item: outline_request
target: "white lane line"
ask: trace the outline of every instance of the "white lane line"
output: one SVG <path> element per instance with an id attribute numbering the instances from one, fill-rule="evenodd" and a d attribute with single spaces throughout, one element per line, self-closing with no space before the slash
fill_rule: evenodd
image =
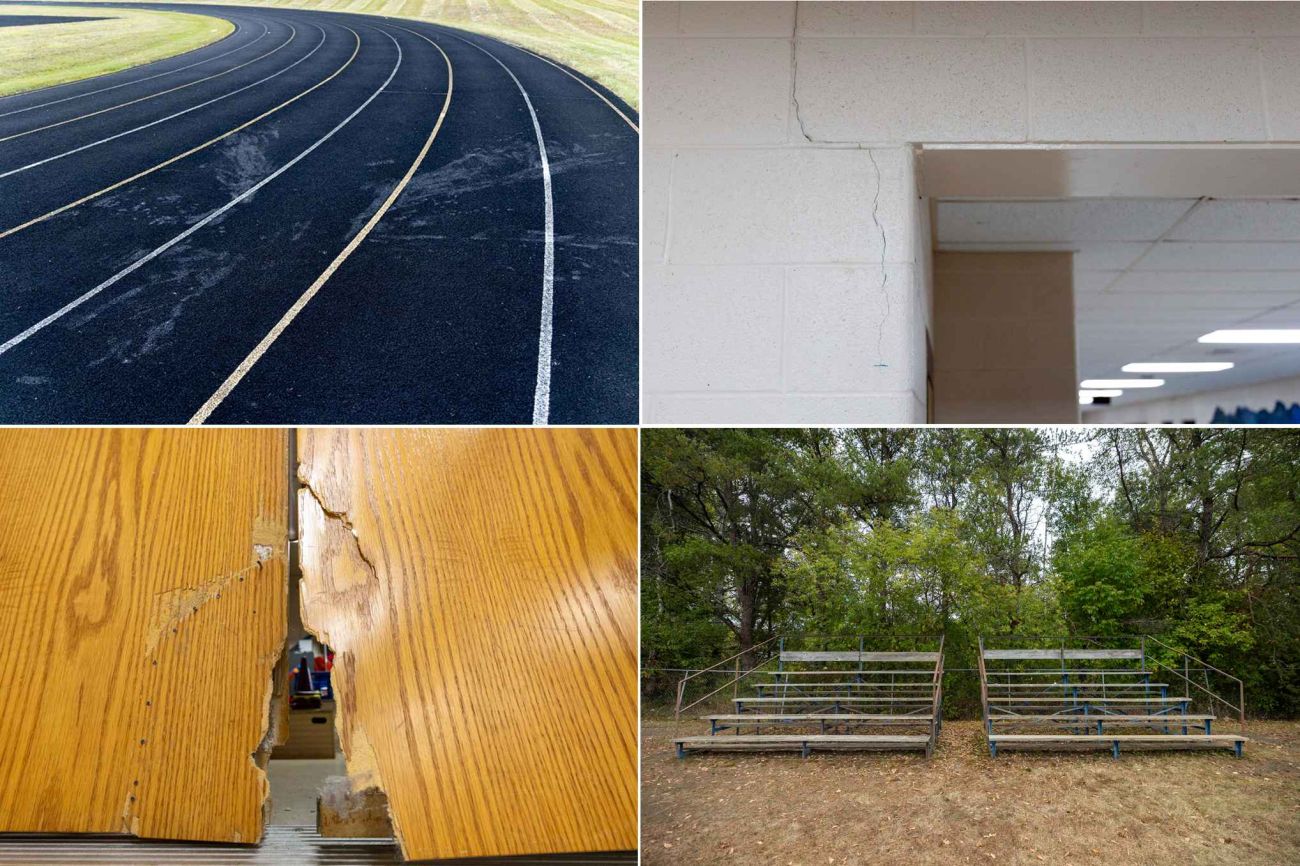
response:
<path id="1" fill-rule="evenodd" d="M 318 148 L 348 124 L 377 97 L 392 80 L 401 64 L 401 53 L 399 45 L 397 63 L 387 79 L 362 104 L 331 130 L 287 163 L 226 204 L 213 211 L 171 239 L 135 261 L 111 277 L 0 345 L 0 354 L 5 353 L 60 318 L 187 238 L 274 180 Z M 392 40 L 391 36 L 385 31 L 381 31 Z"/>
<path id="2" fill-rule="evenodd" d="M 215 103 L 270 80 L 288 71 L 309 58 L 321 47 L 326 40 L 325 31 L 317 25 L 311 24 L 321 32 L 322 39 L 308 54 L 286 67 L 264 78 L 243 87 L 167 116 L 136 127 L 23 166 L 0 173 L 0 179 L 7 177 L 89 149 L 151 127 Z"/>
<path id="3" fill-rule="evenodd" d="M 355 41 L 353 54 L 342 65 L 327 77 L 276 106 L 200 144 L 130 176 L 8 229 L 0 230 L 0 239 L 4 238 L 72 209 L 175 163 L 239 132 L 288 106 L 332 80 L 351 64 L 359 52 L 360 44 L 359 35 L 346 25 L 338 25 L 343 29 L 352 34 Z"/>
<path id="4" fill-rule="evenodd" d="M 344 262 L 364 240 L 407 186 L 423 161 L 439 131 L 449 108 L 453 87 L 453 74 L 450 59 L 437 43 L 425 36 L 397 25 L 393 25 L 429 42 L 441 53 L 447 66 L 448 83 L 443 105 L 434 126 L 420 151 L 404 175 L 364 226 L 285 314 L 194 415 L 188 423 L 192 425 L 202 424 L 239 383 Z"/>
<path id="5" fill-rule="evenodd" d="M 74 122 L 146 101 L 223 76 L 277 53 L 296 39 L 296 28 L 289 24 L 291 32 L 288 39 L 268 52 L 230 68 L 181 85 L 77 116 L 30 129 L 0 138 L 0 142 L 16 139 L 38 132 L 59 127 Z"/>
<path id="6" fill-rule="evenodd" d="M 596 96 L 629 125 L 633 130 L 639 134 L 639 127 L 612 102 L 601 93 L 571 71 L 542 55 L 536 53 L 526 48 L 507 42 L 502 43 L 517 49 L 549 64 L 576 81 Z"/>
<path id="7" fill-rule="evenodd" d="M 549 411 L 553 328 L 554 263 L 554 228 L 552 186 L 548 157 L 538 118 L 528 94 L 513 72 L 492 53 L 472 42 L 452 34 L 448 34 L 484 53 L 502 67 L 514 82 L 522 95 L 531 118 L 539 150 L 544 189 L 545 221 L 543 278 L 538 357 L 532 424 L 541 426 L 549 423 Z"/>
<path id="8" fill-rule="evenodd" d="M 1 113 L 0 118 L 65 102 L 166 76 L 211 62 L 254 45 L 269 34 L 269 28 L 264 22 L 260 22 L 265 31 L 255 39 L 250 42 L 209 58 L 164 72 L 136 79 L 111 86 L 23 108 Z M 230 35 L 232 39 L 243 26 L 236 23 L 236 31 Z"/>

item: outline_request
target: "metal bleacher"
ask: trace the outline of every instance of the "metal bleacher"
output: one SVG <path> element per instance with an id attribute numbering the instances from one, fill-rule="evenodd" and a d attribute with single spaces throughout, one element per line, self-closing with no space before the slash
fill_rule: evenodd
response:
<path id="1" fill-rule="evenodd" d="M 1239 758 L 1247 738 L 1239 734 L 1214 734 L 1215 706 L 1226 706 L 1243 714 L 1240 703 L 1235 706 L 1192 679 L 1188 656 L 1182 656 L 1183 671 L 1175 665 L 1154 663 L 1148 652 L 1148 638 L 1139 638 L 1131 646 L 1107 647 L 1088 645 L 1087 639 L 1075 639 L 1075 646 L 990 649 L 980 639 L 978 656 L 984 726 L 991 755 L 1007 749 L 1110 749 L 1116 759 L 1122 749 L 1180 749 L 1231 748 Z M 1206 694 L 1193 693 L 1192 685 Z"/>
<path id="2" fill-rule="evenodd" d="M 774 655 L 742 674 L 737 664 L 729 710 L 699 717 L 710 724 L 708 734 L 674 739 L 679 758 L 692 751 L 800 751 L 805 757 L 815 750 L 920 750 L 931 756 L 941 724 L 943 661 L 942 638 L 938 639 L 938 651 L 865 650 L 862 637 L 857 650 L 788 650 L 782 638 Z M 695 674 L 685 677 L 678 690 L 678 714 L 702 703 L 702 699 L 683 705 L 686 684 Z"/>

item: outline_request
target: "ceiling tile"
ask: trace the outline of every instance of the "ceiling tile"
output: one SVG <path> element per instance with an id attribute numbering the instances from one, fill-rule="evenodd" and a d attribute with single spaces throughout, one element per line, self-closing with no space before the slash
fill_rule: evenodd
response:
<path id="1" fill-rule="evenodd" d="M 1169 236 L 1169 240 L 1274 241 L 1300 241 L 1300 201 L 1292 200 L 1220 200 L 1202 202 Z"/>
<path id="2" fill-rule="evenodd" d="M 1300 302 L 1268 310 L 1244 320 L 1243 324 L 1253 327 L 1300 328 Z"/>
<path id="3" fill-rule="evenodd" d="M 1124 273 L 1107 291 L 1114 293 L 1141 292 L 1153 293 L 1158 292 L 1204 292 L 1208 293 L 1237 292 L 1288 294 L 1300 301 L 1300 272 L 1274 271 L 1139 271 Z"/>
<path id="4" fill-rule="evenodd" d="M 1139 270 L 1188 270 L 1211 271 L 1260 270 L 1300 270 L 1300 243 L 1224 243 L 1202 242 L 1165 242 L 1158 244 L 1135 266 Z"/>
<path id="5" fill-rule="evenodd" d="M 1065 201 L 940 201 L 937 231 L 940 249 L 958 251 L 1074 251 L 1077 359 L 1080 378 L 1115 378 L 1125 362 L 1161 360 L 1228 360 L 1237 365 L 1233 370 L 1212 374 L 1170 375 L 1159 396 L 1171 396 L 1300 374 L 1300 347 L 1208 345 L 1196 340 L 1211 329 L 1239 327 L 1300 327 L 1300 200 L 1205 200 L 1188 214 L 1194 200 L 1079 200 Z M 1170 239 L 1151 243 L 1169 230 Z"/>
<path id="6" fill-rule="evenodd" d="M 1111 292 L 1094 293 L 1080 297 L 1081 309 L 1109 309 L 1119 311 L 1146 311 L 1167 318 L 1190 311 L 1217 310 L 1260 312 L 1286 303 L 1288 299 L 1286 295 L 1227 291 L 1221 292 L 1179 292 L 1168 291 L 1149 293 L 1127 292 L 1123 293 Z"/>
<path id="7" fill-rule="evenodd" d="M 1073 277 L 1073 287 L 1076 296 L 1100 292 L 1107 289 L 1122 273 L 1117 271 L 1081 270 L 1076 267 Z"/>

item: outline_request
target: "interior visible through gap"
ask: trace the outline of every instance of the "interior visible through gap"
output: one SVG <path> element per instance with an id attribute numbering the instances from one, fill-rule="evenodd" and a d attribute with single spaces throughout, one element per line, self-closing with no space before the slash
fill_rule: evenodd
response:
<path id="1" fill-rule="evenodd" d="M 274 748 L 266 770 L 270 788 L 267 826 L 317 827 L 317 802 L 327 778 L 346 775 L 346 769 L 335 731 L 335 704 L 330 683 L 331 650 L 308 633 L 301 621 L 299 583 L 301 572 L 297 499 L 299 490 L 296 431 L 291 428 L 288 432 L 288 518 L 289 534 L 287 627 L 284 651 L 286 664 L 276 669 L 288 678 L 283 692 L 289 705 L 282 743 Z"/>
<path id="2" fill-rule="evenodd" d="M 931 210 L 930 249 L 933 279 L 934 421 L 953 423 L 1211 423 L 1280 422 L 1298 412 L 1300 346 L 1202 341 L 1202 336 L 1225 329 L 1294 328 L 1300 321 L 1294 290 L 1300 263 L 1295 225 L 1300 214 L 1299 150 L 1291 147 L 1041 146 L 1032 148 L 924 145 L 919 195 Z"/>

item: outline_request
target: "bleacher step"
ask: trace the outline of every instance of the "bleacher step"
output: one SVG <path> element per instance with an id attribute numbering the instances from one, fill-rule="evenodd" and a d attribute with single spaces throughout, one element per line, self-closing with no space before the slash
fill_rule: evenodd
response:
<path id="1" fill-rule="evenodd" d="M 855 714 L 851 713 L 827 714 L 775 714 L 743 713 L 741 714 L 720 714 L 700 717 L 707 721 L 775 721 L 779 720 L 846 721 L 875 721 L 904 720 L 918 722 L 927 722 L 932 720 L 932 714 L 915 714 L 911 715 L 889 714 Z"/>
<path id="2" fill-rule="evenodd" d="M 800 751 L 806 756 L 813 750 L 928 750 L 931 738 L 927 735 L 736 735 L 720 734 L 716 736 L 697 736 L 678 738 L 674 740 L 679 757 L 690 751 Z"/>
<path id="3" fill-rule="evenodd" d="M 1138 747 L 1145 750 L 1160 749 L 1180 749 L 1224 747 L 1233 749 L 1239 758 L 1242 753 L 1242 746 L 1249 739 L 1241 735 L 1229 734 L 1206 735 L 1201 734 L 1176 735 L 1142 734 L 1108 734 L 1096 735 L 1066 734 L 1062 735 L 1040 734 L 990 734 L 988 739 L 994 757 L 999 748 L 1019 748 L 1046 749 L 1064 747 L 1111 748 L 1114 756 L 1118 757 L 1122 746 Z"/>
<path id="4" fill-rule="evenodd" d="M 1032 722 L 1045 722 L 1060 721 L 1073 723 L 1102 721 L 1107 723 L 1138 722 L 1164 722 L 1172 724 L 1184 721 L 1198 721 L 1213 720 L 1217 717 L 1211 714 L 1108 714 L 1093 713 L 1089 714 L 1027 715 L 1015 714 L 992 714 L 989 719 L 995 722 L 1009 721 Z"/>
<path id="5" fill-rule="evenodd" d="M 1184 697 L 1151 697 L 1113 698 L 1108 697 L 1103 700 L 1107 704 L 1121 703 L 1154 704 L 1160 703 L 1167 704 L 1174 704 L 1189 703 L 1192 698 Z M 1003 702 L 1075 704 L 1081 701 L 1069 701 L 1069 696 L 1053 697 L 1037 697 L 997 696 L 990 694 L 987 700 Z M 1102 701 L 1090 695 L 1085 701 L 1101 703 Z"/>

